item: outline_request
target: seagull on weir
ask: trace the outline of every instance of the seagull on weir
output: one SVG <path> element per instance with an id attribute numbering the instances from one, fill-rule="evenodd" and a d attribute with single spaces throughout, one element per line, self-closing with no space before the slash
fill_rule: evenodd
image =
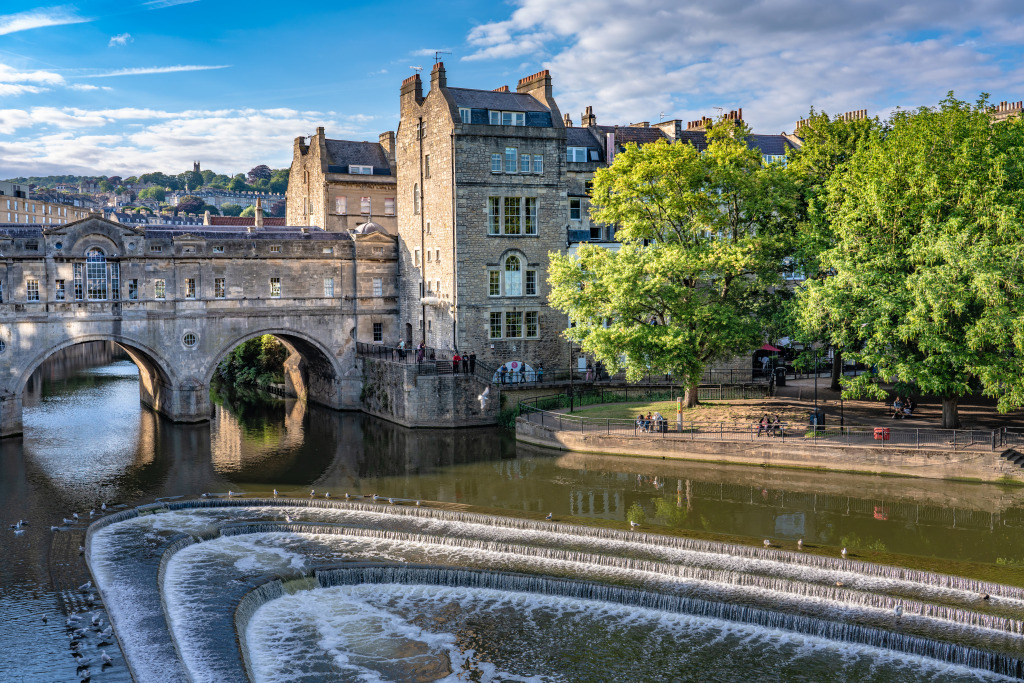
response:
<path id="1" fill-rule="evenodd" d="M 331 496 L 330 492 L 326 492 L 328 493 L 325 493 L 325 498 L 329 499 Z"/>
<path id="2" fill-rule="evenodd" d="M 350 495 L 347 491 L 344 495 L 344 496 L 346 500 L 350 499 Z"/>
<path id="3" fill-rule="evenodd" d="M 105 639 L 112 637 L 112 626 L 108 625 L 106 629 L 99 633 L 100 638 Z"/>
<path id="4" fill-rule="evenodd" d="M 798 549 L 802 549 L 803 547 L 803 540 L 802 538 L 797 541 L 797 547 Z"/>
<path id="5" fill-rule="evenodd" d="M 23 526 L 25 525 L 24 521 L 19 519 L 19 521 L 15 524 L 11 524 L 10 527 L 12 529 L 19 529 Z"/>
<path id="6" fill-rule="evenodd" d="M 640 527 L 640 524 L 633 520 L 630 520 L 630 528 L 633 529 Z"/>
<path id="7" fill-rule="evenodd" d="M 376 501 L 380 499 L 380 495 L 379 497 L 378 494 L 374 493 L 372 497 L 373 500 Z"/>
<path id="8" fill-rule="evenodd" d="M 22 529 L 17 529 L 13 532 L 15 536 L 20 536 L 24 534 L 26 530 Z"/>
<path id="9" fill-rule="evenodd" d="M 80 545 L 78 549 L 78 554 L 80 555 L 84 555 L 85 551 L 86 550 L 84 546 Z"/>
<path id="10" fill-rule="evenodd" d="M 273 489 L 273 495 L 275 498 L 278 497 L 279 494 L 277 488 Z"/>
<path id="11" fill-rule="evenodd" d="M 56 526 L 51 526 L 50 528 L 51 532 L 58 532 L 60 531 L 60 527 Z"/>
<path id="12" fill-rule="evenodd" d="M 764 539 L 763 542 L 763 544 L 765 548 L 769 548 L 771 545 L 771 543 L 769 539 Z"/>
<path id="13" fill-rule="evenodd" d="M 104 651 L 106 650 L 101 650 L 100 658 L 104 667 L 112 665 L 112 660 L 110 656 Z"/>
<path id="14" fill-rule="evenodd" d="M 234 494 L 235 493 L 231 490 L 230 489 L 227 493 L 227 495 L 229 498 L 233 496 Z"/>
<path id="15" fill-rule="evenodd" d="M 395 505 L 395 499 L 391 497 L 389 497 L 388 500 L 389 504 Z"/>
<path id="16" fill-rule="evenodd" d="M 844 559 L 845 558 L 847 557 L 848 552 L 846 547 L 844 547 L 843 549 L 842 547 L 841 554 Z"/>
<path id="17" fill-rule="evenodd" d="M 90 508 L 89 513 L 90 518 L 94 517 L 95 513 L 95 509 L 91 509 Z"/>
<path id="18" fill-rule="evenodd" d="M 95 614 L 94 614 L 91 620 L 91 624 L 95 627 L 99 625 L 101 621 L 101 616 L 97 613 Z"/>
<path id="19" fill-rule="evenodd" d="M 73 519 L 77 521 L 79 520 L 79 514 L 76 512 L 75 511 L 72 515 Z"/>
<path id="20" fill-rule="evenodd" d="M 549 512 L 547 516 L 544 518 L 547 520 L 552 520 L 553 518 L 553 513 L 551 513 Z"/>
<path id="21" fill-rule="evenodd" d="M 105 502 L 101 504 L 101 509 L 102 511 L 106 511 L 107 509 L 107 505 Z"/>
<path id="22" fill-rule="evenodd" d="M 484 389 L 484 391 L 477 397 L 480 403 L 481 411 L 486 410 L 486 407 L 489 400 L 489 386 Z"/>
<path id="23" fill-rule="evenodd" d="M 421 506 L 421 502 L 420 500 L 416 500 L 415 503 L 416 507 Z"/>
<path id="24" fill-rule="evenodd" d="M 899 619 L 903 614 L 903 608 L 902 604 L 897 604 L 894 609 L 894 613 L 896 618 Z"/>
<path id="25" fill-rule="evenodd" d="M 315 489 L 311 489 L 310 494 L 310 498 L 315 497 Z"/>
<path id="26" fill-rule="evenodd" d="M 73 525 L 75 522 L 72 520 L 64 517 L 62 521 L 64 525 Z"/>

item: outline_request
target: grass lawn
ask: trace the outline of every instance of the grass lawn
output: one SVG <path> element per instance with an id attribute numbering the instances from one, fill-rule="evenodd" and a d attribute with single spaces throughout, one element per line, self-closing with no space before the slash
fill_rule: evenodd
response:
<path id="1" fill-rule="evenodd" d="M 810 409 L 803 406 L 793 406 L 762 400 L 752 399 L 723 402 L 703 402 L 692 408 L 683 408 L 683 418 L 684 422 L 718 422 L 751 424 L 757 422 L 765 413 L 772 417 L 778 415 L 782 423 L 807 424 Z M 676 401 L 656 401 L 650 402 L 610 403 L 588 406 L 574 410 L 573 414 L 589 417 L 620 419 L 635 419 L 642 411 L 643 414 L 659 412 L 672 423 L 676 417 Z"/>

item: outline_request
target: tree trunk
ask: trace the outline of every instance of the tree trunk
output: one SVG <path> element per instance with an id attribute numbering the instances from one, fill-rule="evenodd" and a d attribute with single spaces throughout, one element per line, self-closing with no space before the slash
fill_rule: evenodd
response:
<path id="1" fill-rule="evenodd" d="M 838 349 L 833 352 L 833 361 L 831 375 L 831 380 L 830 389 L 833 391 L 841 391 L 841 383 L 843 363 L 841 352 Z"/>
<path id="2" fill-rule="evenodd" d="M 954 429 L 959 428 L 960 424 L 958 414 L 958 404 L 959 396 L 942 396 L 942 428 L 949 429 Z"/>
<path id="3" fill-rule="evenodd" d="M 698 379 L 687 379 L 683 402 L 683 407 L 690 408 L 694 407 L 699 403 L 698 396 Z"/>

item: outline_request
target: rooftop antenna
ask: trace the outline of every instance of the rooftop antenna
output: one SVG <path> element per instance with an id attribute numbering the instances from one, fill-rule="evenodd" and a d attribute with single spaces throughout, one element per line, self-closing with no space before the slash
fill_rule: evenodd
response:
<path id="1" fill-rule="evenodd" d="M 660 112 L 659 115 L 659 119 L 660 121 L 664 121 L 664 112 Z"/>
<path id="2" fill-rule="evenodd" d="M 435 56 L 435 64 L 439 63 L 441 60 L 441 55 L 448 54 L 452 54 L 452 52 L 448 51 L 442 51 L 438 50 L 434 52 Z"/>
<path id="3" fill-rule="evenodd" d="M 415 71 L 417 75 L 421 72 L 422 72 L 423 68 L 422 66 L 410 66 L 409 68 Z"/>

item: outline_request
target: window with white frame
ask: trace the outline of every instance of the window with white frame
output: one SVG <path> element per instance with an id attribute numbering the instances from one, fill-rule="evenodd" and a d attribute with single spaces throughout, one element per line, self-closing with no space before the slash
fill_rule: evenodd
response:
<path id="1" fill-rule="evenodd" d="M 212 253 L 219 253 L 217 254 L 224 253 L 224 250 L 225 252 L 224 246 L 220 245 L 214 245 L 212 248 Z"/>
<path id="2" fill-rule="evenodd" d="M 567 162 L 585 162 L 588 160 L 587 149 L 586 147 L 567 147 Z"/>
<path id="3" fill-rule="evenodd" d="M 517 148 L 506 147 L 504 152 L 505 158 L 505 164 L 504 169 L 505 173 L 517 173 Z"/>
<path id="4" fill-rule="evenodd" d="M 492 235 L 496 235 L 500 234 L 501 228 L 501 197 L 488 197 L 488 234 Z"/>
<path id="5" fill-rule="evenodd" d="M 500 272 L 497 270 L 488 270 L 488 295 L 493 297 L 500 296 L 501 291 L 500 286 Z"/>
<path id="6" fill-rule="evenodd" d="M 527 174 L 531 172 L 531 155 L 527 154 L 520 155 L 519 173 Z"/>
<path id="7" fill-rule="evenodd" d="M 324 278 L 323 287 L 324 297 L 329 298 L 334 298 L 334 278 Z"/>
<path id="8" fill-rule="evenodd" d="M 517 235 L 521 234 L 522 202 L 522 197 L 505 197 L 503 203 L 503 222 L 504 234 L 509 235 Z"/>
<path id="9" fill-rule="evenodd" d="M 489 322 L 489 338 L 494 339 L 502 338 L 502 312 L 491 312 Z"/>
<path id="10" fill-rule="evenodd" d="M 373 166 L 365 165 L 349 165 L 349 174 L 356 174 L 373 175 Z"/>
<path id="11" fill-rule="evenodd" d="M 462 123 L 467 124 L 471 123 L 471 108 L 459 108 L 460 120 Z"/>
<path id="12" fill-rule="evenodd" d="M 39 280 L 30 278 L 26 282 L 26 301 L 40 301 Z"/>
<path id="13" fill-rule="evenodd" d="M 420 191 L 418 183 L 415 183 L 413 191 L 413 202 L 414 214 L 420 214 Z"/>
<path id="14" fill-rule="evenodd" d="M 107 266 L 105 254 L 100 250 L 95 248 L 88 251 L 86 261 L 86 291 L 89 300 L 103 300 L 107 299 Z"/>
<path id="15" fill-rule="evenodd" d="M 371 197 L 361 197 L 360 202 L 360 210 L 363 215 L 371 215 Z"/>
<path id="16" fill-rule="evenodd" d="M 537 198 L 531 197 L 525 197 L 523 200 L 523 234 L 530 235 L 537 235 Z"/>
<path id="17" fill-rule="evenodd" d="M 166 295 L 166 281 L 163 279 L 156 279 L 154 282 L 154 298 L 159 299 L 165 299 Z"/>
<path id="18" fill-rule="evenodd" d="M 582 220 L 582 200 L 579 198 L 569 198 L 569 218 L 574 221 L 578 221 Z"/>
<path id="19" fill-rule="evenodd" d="M 226 297 L 226 282 L 224 277 L 214 278 L 214 296 L 218 299 L 222 299 Z"/>
<path id="20" fill-rule="evenodd" d="M 383 323 L 379 322 L 373 322 L 373 341 L 378 343 L 383 341 Z"/>
<path id="21" fill-rule="evenodd" d="M 505 338 L 518 338 L 522 337 L 522 332 L 523 312 L 519 311 L 505 311 Z"/>
<path id="22" fill-rule="evenodd" d="M 196 280 L 193 278 L 185 278 L 184 282 L 185 286 L 185 299 L 196 299 Z"/>
<path id="23" fill-rule="evenodd" d="M 505 259 L 504 268 L 505 278 L 504 287 L 506 296 L 522 296 L 522 273 L 521 262 L 518 256 L 514 255 L 510 255 Z"/>
<path id="24" fill-rule="evenodd" d="M 128 279 L 128 300 L 138 300 L 138 279 Z"/>
<path id="25" fill-rule="evenodd" d="M 491 172 L 499 175 L 502 171 L 502 154 L 498 153 L 493 153 L 491 156 Z"/>
<path id="26" fill-rule="evenodd" d="M 387 216 L 395 216 L 396 212 L 396 207 L 395 198 L 384 198 L 384 214 Z"/>
<path id="27" fill-rule="evenodd" d="M 539 336 L 539 313 L 536 311 L 529 311 L 525 313 L 525 336 L 528 338 L 535 338 Z"/>
<path id="28" fill-rule="evenodd" d="M 543 155 L 537 154 L 533 154 L 533 174 L 543 174 Z"/>
<path id="29" fill-rule="evenodd" d="M 66 288 L 64 279 L 57 279 L 55 282 L 55 294 L 54 299 L 57 301 L 64 301 L 66 297 Z"/>
<path id="30" fill-rule="evenodd" d="M 335 213 L 338 215 L 347 215 L 347 197 L 341 196 L 335 198 Z"/>
<path id="31" fill-rule="evenodd" d="M 525 273 L 525 294 L 528 296 L 533 296 L 537 295 L 537 271 L 533 270 L 527 270 Z"/>
<path id="32" fill-rule="evenodd" d="M 270 277 L 270 298 L 280 298 L 282 289 L 281 288 L 281 277 Z"/>
<path id="33" fill-rule="evenodd" d="M 281 251 L 281 246 L 279 245 L 271 245 L 269 248 L 270 253 L 280 253 Z"/>

